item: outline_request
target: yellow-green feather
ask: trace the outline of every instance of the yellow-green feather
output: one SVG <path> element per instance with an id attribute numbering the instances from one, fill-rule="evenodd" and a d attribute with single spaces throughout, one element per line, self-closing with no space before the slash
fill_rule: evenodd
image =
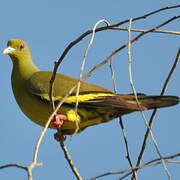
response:
<path id="1" fill-rule="evenodd" d="M 52 112 L 49 101 L 49 82 L 53 72 L 40 71 L 33 62 L 28 45 L 22 40 L 13 39 L 8 42 L 7 46 L 11 48 L 5 53 L 10 56 L 13 63 L 13 68 L 11 77 L 13 93 L 19 106 L 26 116 L 39 125 L 44 126 Z M 76 90 L 69 96 L 59 110 L 58 113 L 67 115 L 68 121 L 65 121 L 62 127 L 62 132 L 66 134 L 73 134 L 77 127 L 77 123 L 78 121 L 80 131 L 86 128 L 86 127 L 109 121 L 121 115 L 140 110 L 136 102 L 134 95 L 118 95 L 113 93 L 105 88 L 84 82 L 81 82 L 80 90 L 78 98 L 76 96 Z M 141 110 L 149 109 L 157 107 L 162 107 L 174 105 L 179 103 L 179 98 L 175 96 L 168 96 L 164 97 L 160 96 L 146 96 L 139 94 L 138 96 L 140 100 Z M 57 74 L 54 85 L 53 98 L 54 102 L 60 101 L 79 80 L 62 74 Z M 78 109 L 76 114 L 75 108 L 76 100 L 78 100 L 79 104 Z"/>

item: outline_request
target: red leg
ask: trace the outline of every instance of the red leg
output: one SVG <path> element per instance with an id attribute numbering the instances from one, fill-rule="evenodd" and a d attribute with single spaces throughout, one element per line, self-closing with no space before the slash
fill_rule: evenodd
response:
<path id="1" fill-rule="evenodd" d="M 53 126 L 59 129 L 60 129 L 64 122 L 65 121 L 67 121 L 68 120 L 66 115 L 62 114 L 58 114 L 56 115 L 55 115 L 53 120 L 52 121 Z"/>
<path id="2" fill-rule="evenodd" d="M 58 129 L 60 129 L 64 122 L 64 121 L 68 121 L 67 116 L 63 114 L 56 114 L 53 119 L 52 122 L 53 126 L 57 128 Z M 54 139 L 58 141 L 58 142 L 62 142 L 65 141 L 66 137 L 67 136 L 65 136 L 60 132 L 62 131 L 58 131 L 58 132 L 54 134 Z"/>

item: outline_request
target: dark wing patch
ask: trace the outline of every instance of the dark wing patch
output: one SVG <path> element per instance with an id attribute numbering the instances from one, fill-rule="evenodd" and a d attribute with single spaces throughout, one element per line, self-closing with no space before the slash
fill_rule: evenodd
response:
<path id="1" fill-rule="evenodd" d="M 94 99 L 84 102 L 79 103 L 79 106 L 85 106 L 95 108 L 109 107 L 116 108 L 126 109 L 133 110 L 138 110 L 140 109 L 137 103 L 136 104 L 136 100 L 132 99 L 133 100 L 128 99 L 124 99 L 122 94 L 122 98 L 121 95 L 118 95 L 114 96 L 109 96 L 99 97 L 95 99 Z M 146 110 L 147 108 L 141 105 L 141 110 Z"/>

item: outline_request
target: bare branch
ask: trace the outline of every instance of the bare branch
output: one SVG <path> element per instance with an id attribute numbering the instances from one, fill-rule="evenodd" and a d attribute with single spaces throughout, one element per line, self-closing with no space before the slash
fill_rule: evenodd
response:
<path id="1" fill-rule="evenodd" d="M 143 112 L 140 104 L 138 98 L 135 86 L 132 75 L 132 65 L 131 48 L 131 33 L 130 28 L 131 30 L 131 24 L 132 20 L 131 18 L 129 22 L 128 35 L 128 63 L 129 79 L 130 83 L 133 93 L 135 96 L 136 101 L 140 111 L 140 113 L 144 122 L 146 126 L 149 130 L 149 133 L 151 137 L 156 150 L 156 151 L 161 159 L 164 169 L 169 179 L 171 179 L 171 175 L 165 164 L 161 154 L 160 149 L 156 140 L 152 132 L 151 127 L 149 127 L 147 120 L 144 113 Z M 135 174 L 133 171 L 133 175 L 131 179 L 133 180 L 134 179 L 136 180 L 137 179 L 137 175 L 136 171 Z"/>
<path id="2" fill-rule="evenodd" d="M 128 30 L 128 64 L 130 77 L 132 77 L 131 74 L 131 60 L 132 62 L 131 55 L 131 30 L 132 18 L 129 19 Z M 125 131 L 122 120 L 120 117 L 120 121 L 119 121 L 121 126 L 122 132 L 123 130 L 123 135 L 125 143 L 127 155 L 127 158 L 131 168 L 133 167 L 131 160 L 130 155 L 128 144 L 127 138 L 125 132 Z M 138 179 L 136 171 L 133 171 L 133 176 L 135 179 L 136 180 Z"/>
<path id="3" fill-rule="evenodd" d="M 12 167 L 16 167 L 22 169 L 27 170 L 27 167 L 19 164 L 8 164 L 0 166 L 0 170 L 1 169 Z"/>
<path id="4" fill-rule="evenodd" d="M 169 34 L 176 35 L 180 35 L 180 32 L 179 31 L 175 31 L 163 30 L 155 30 L 151 33 L 160 33 Z M 109 29 L 114 30 L 128 31 L 128 28 L 118 27 L 113 27 Z M 130 29 L 131 32 L 146 32 L 149 30 L 147 29 Z"/>
<path id="5" fill-rule="evenodd" d="M 157 158 L 155 159 L 154 159 L 145 163 L 140 166 L 136 166 L 132 168 L 122 169 L 124 170 L 113 171 L 107 172 L 102 174 L 95 177 L 93 177 L 87 180 L 93 180 L 98 179 L 102 177 L 111 175 L 122 174 L 127 172 L 129 172 L 119 179 L 119 180 L 122 179 L 123 179 L 128 176 L 131 175 L 133 170 L 141 169 L 147 167 L 149 167 L 155 165 L 161 164 L 161 158 Z M 176 153 L 178 154 L 174 154 L 169 156 L 162 157 L 166 163 L 174 163 L 179 164 L 180 162 L 180 161 L 174 161 L 170 159 L 173 159 L 180 156 L 180 153 Z"/>
<path id="6" fill-rule="evenodd" d="M 145 15 L 134 18 L 133 18 L 132 22 L 143 19 L 146 19 L 148 17 L 158 13 L 162 11 L 176 8 L 180 8 L 180 5 L 176 5 L 174 6 L 169 6 L 162 8 L 159 9 L 146 14 Z M 127 19 L 123 21 L 116 24 L 113 25 L 115 26 L 119 26 L 125 23 L 128 23 L 129 21 L 129 19 Z"/>
<path id="7" fill-rule="evenodd" d="M 78 180 L 83 180 L 77 169 L 74 164 L 71 158 L 67 148 L 64 144 L 65 143 L 61 141 L 60 144 L 61 147 L 64 153 L 66 159 L 68 163 L 71 168 L 71 169 L 76 177 L 77 179 Z"/>
<path id="8" fill-rule="evenodd" d="M 123 49 L 127 47 L 128 45 L 128 43 L 127 43 L 123 45 L 112 52 L 108 57 L 92 68 L 84 78 L 83 80 L 87 79 L 89 77 L 98 69 L 104 65 L 108 62 L 118 53 Z M 173 16 L 175 17 L 171 18 L 168 20 L 159 25 L 158 25 L 151 29 L 145 32 L 143 32 L 141 33 L 131 40 L 131 44 L 137 41 L 143 36 L 158 29 L 163 26 L 175 20 L 176 19 L 180 18 L 180 16 Z"/>
<path id="9" fill-rule="evenodd" d="M 151 127 L 152 128 L 154 117 L 157 111 L 157 109 L 153 109 L 155 110 L 153 111 L 151 117 L 149 121 L 149 126 L 150 128 L 147 128 L 144 138 L 140 153 L 139 154 L 137 161 L 136 166 L 139 166 L 140 164 L 145 151 L 145 146 L 146 148 L 147 140 L 150 132 Z M 161 92 L 160 95 L 163 95 L 164 94 L 166 90 L 170 80 L 173 74 L 173 73 L 175 70 L 180 58 L 179 59 L 180 55 L 180 47 L 179 49 L 174 62 L 170 71 L 165 81 Z"/>
<path id="10" fill-rule="evenodd" d="M 88 55 L 88 52 L 90 48 L 91 47 L 95 37 L 95 32 L 98 25 L 102 23 L 107 23 L 105 24 L 109 25 L 109 22 L 107 20 L 104 19 L 100 20 L 97 22 L 96 23 L 93 28 L 92 33 L 92 35 L 88 44 L 87 48 L 85 50 L 83 58 L 81 67 L 80 68 L 79 82 L 78 83 L 76 93 L 76 100 L 75 111 L 77 116 L 78 103 L 78 99 L 81 83 L 82 80 L 83 82 L 83 72 L 85 67 L 87 55 Z M 76 121 L 76 129 L 74 133 L 74 135 L 76 135 L 79 129 L 79 123 L 80 122 Z"/>
<path id="11" fill-rule="evenodd" d="M 25 166 L 18 164 L 5 164 L 7 165 L 0 166 L 0 169 L 6 169 L 4 168 L 14 167 L 22 169 L 26 171 L 27 172 L 28 180 L 33 180 L 32 175 L 32 171 L 31 167 L 27 166 Z"/>

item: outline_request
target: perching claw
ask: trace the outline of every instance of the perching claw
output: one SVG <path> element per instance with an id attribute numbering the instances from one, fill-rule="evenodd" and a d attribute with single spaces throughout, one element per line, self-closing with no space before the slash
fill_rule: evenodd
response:
<path id="1" fill-rule="evenodd" d="M 64 122 L 65 121 L 67 121 L 68 120 L 66 115 L 62 114 L 56 114 L 52 120 L 52 124 L 55 128 L 60 129 Z"/>

